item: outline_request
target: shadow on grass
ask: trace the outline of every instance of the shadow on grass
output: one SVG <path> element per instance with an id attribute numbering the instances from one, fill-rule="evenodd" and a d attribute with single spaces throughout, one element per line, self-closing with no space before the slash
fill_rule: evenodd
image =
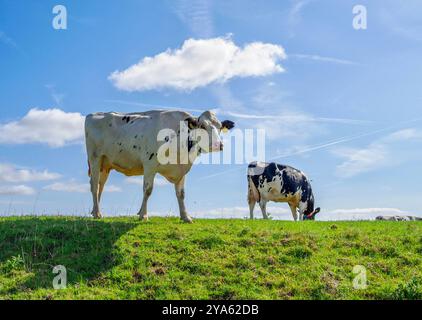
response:
<path id="1" fill-rule="evenodd" d="M 40 288 L 46 288 L 51 289 L 53 278 L 57 275 L 52 272 L 54 266 L 61 265 L 66 266 L 68 283 L 76 283 L 94 279 L 104 272 L 111 269 L 116 263 L 116 257 L 113 253 L 115 242 L 123 235 L 135 227 L 136 223 L 115 220 L 111 223 L 106 221 L 96 221 L 84 218 L 68 218 L 64 219 L 28 217 L 24 218 L 11 218 L 0 220 L 0 277 L 14 283 L 4 292 L 10 294 L 18 290 L 34 290 Z"/>

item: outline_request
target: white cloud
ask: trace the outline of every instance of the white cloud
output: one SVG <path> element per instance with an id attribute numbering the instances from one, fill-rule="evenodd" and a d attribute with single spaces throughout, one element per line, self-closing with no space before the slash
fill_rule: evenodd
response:
<path id="1" fill-rule="evenodd" d="M 374 208 L 368 207 L 370 208 L 341 209 L 331 210 L 326 210 L 322 209 L 321 213 L 318 213 L 317 220 L 330 221 L 335 221 L 366 220 L 374 220 L 377 216 L 381 215 L 386 216 L 396 216 L 394 215 L 402 216 L 413 215 L 418 216 L 418 214 L 414 214 L 403 210 L 398 208 Z"/>
<path id="2" fill-rule="evenodd" d="M 320 212 L 315 219 L 324 221 L 347 220 L 371 220 L 380 215 L 409 215 L 409 213 L 400 209 L 394 208 L 365 208 L 347 209 L 325 210 L 324 209 Z M 249 208 L 241 206 L 229 207 L 195 211 L 192 212 L 192 216 L 196 218 L 208 218 L 215 219 L 228 218 L 226 219 L 235 218 L 241 219 L 245 218 L 249 218 Z M 294 221 L 290 210 L 286 204 L 280 204 L 280 206 L 267 206 L 267 212 L 270 213 L 274 220 L 289 220 Z M 254 218 L 263 218 L 259 206 L 256 206 L 254 212 Z M 162 213 L 156 215 L 168 215 L 168 213 Z"/>
<path id="3" fill-rule="evenodd" d="M 333 214 L 351 214 L 360 215 L 377 214 L 381 214 L 386 215 L 391 214 L 396 215 L 404 214 L 408 214 L 408 212 L 395 208 L 356 208 L 354 209 L 337 209 L 330 212 Z"/>
<path id="4" fill-rule="evenodd" d="M 43 181 L 52 180 L 60 178 L 60 174 L 50 172 L 46 170 L 42 171 L 37 171 L 24 168 L 18 168 L 13 165 L 4 163 L 0 163 L 0 181 L 16 183 L 23 182 L 39 181 Z"/>
<path id="5" fill-rule="evenodd" d="M 337 149 L 335 152 L 336 155 L 342 158 L 346 158 L 346 160 L 341 164 L 337 166 L 336 171 L 337 175 L 345 178 L 354 176 L 358 174 L 370 171 L 384 164 L 387 159 L 388 155 L 388 151 L 384 145 L 374 144 L 366 148 L 360 149 L 347 148 Z"/>
<path id="6" fill-rule="evenodd" d="M 56 89 L 55 85 L 49 84 L 45 85 L 45 86 L 48 90 L 50 93 L 52 100 L 55 102 L 56 106 L 62 106 L 63 98 L 64 100 L 65 95 L 62 93 L 57 92 Z"/>
<path id="7" fill-rule="evenodd" d="M 220 208 L 205 210 L 196 211 L 192 212 L 192 216 L 196 218 L 242 218 L 249 217 L 249 207 L 236 206 L 238 207 L 230 207 Z M 267 213 L 270 213 L 273 218 L 276 219 L 282 218 L 285 219 L 293 219 L 290 209 L 281 207 L 267 206 Z M 256 205 L 254 212 L 254 218 L 262 218 L 262 214 L 259 207 Z"/>
<path id="8" fill-rule="evenodd" d="M 46 144 L 52 147 L 61 147 L 66 144 L 78 142 L 82 141 L 84 133 L 84 117 L 79 113 L 67 113 L 59 109 L 51 109 L 41 110 L 33 107 L 25 116 L 19 120 L 3 124 L 0 124 L 0 144 L 20 144 L 37 143 Z"/>
<path id="9" fill-rule="evenodd" d="M 294 138 L 295 141 L 304 140 L 315 132 L 321 132 L 320 127 L 313 121 L 311 116 L 286 103 L 286 93 L 273 83 L 270 85 L 266 84 L 257 87 L 254 91 L 251 96 L 243 95 L 241 101 L 233 94 L 228 86 L 215 86 L 214 92 L 219 103 L 222 107 L 214 110 L 218 114 L 236 118 L 236 127 L 241 128 L 265 129 L 266 138 L 270 140 L 280 140 L 280 138 Z M 274 110 L 279 110 L 277 114 L 274 114 Z M 306 130 L 302 129 L 306 126 Z"/>
<path id="10" fill-rule="evenodd" d="M 153 57 L 145 57 L 138 63 L 123 71 L 115 71 L 108 77 L 118 89 L 129 91 L 140 91 L 167 88 L 171 88 L 179 90 L 191 90 L 216 82 L 224 82 L 235 77 L 241 77 L 264 76 L 285 71 L 278 62 L 286 57 L 284 50 L 281 46 L 267 43 L 257 42 L 247 44 L 242 48 L 238 47 L 230 38 L 219 38 L 200 40 L 190 39 L 186 40 L 180 49 L 168 50 Z"/>
<path id="11" fill-rule="evenodd" d="M 191 31 L 197 36 L 205 38 L 208 38 L 212 36 L 214 32 L 213 20 L 211 10 L 212 2 L 208 0 L 176 0 L 176 7 L 175 11 L 180 20 L 184 23 L 187 24 Z"/>
<path id="12" fill-rule="evenodd" d="M 12 186 L 0 186 L 0 195 L 31 195 L 35 194 L 35 190 L 33 188 L 23 185 L 16 185 Z"/>
<path id="13" fill-rule="evenodd" d="M 421 2 L 417 0 L 410 0 L 406 2 L 406 6 L 402 6 L 396 1 L 393 0 L 389 1 L 383 1 L 383 6 L 377 10 L 377 17 L 381 26 L 385 30 L 392 33 L 393 35 L 417 42 L 422 41 L 422 27 L 420 20 Z"/>
<path id="14" fill-rule="evenodd" d="M 397 165 L 403 161 L 403 152 L 392 157 L 392 148 L 394 143 L 402 143 L 406 141 L 417 141 L 422 139 L 422 133 L 419 129 L 409 128 L 400 130 L 399 130 L 388 135 L 373 142 L 364 148 L 341 148 L 333 150 L 333 154 L 341 158 L 345 158 L 345 161 L 336 167 L 336 174 L 340 177 L 347 178 L 355 176 L 359 174 L 375 170 L 387 166 Z"/>
<path id="15" fill-rule="evenodd" d="M 287 19 L 290 26 L 291 27 L 296 25 L 301 21 L 302 17 L 302 13 L 305 8 L 311 1 L 307 0 L 300 0 L 302 1 L 298 1 L 294 2 L 288 13 L 288 15 Z"/>
<path id="16" fill-rule="evenodd" d="M 90 191 L 90 184 L 86 183 L 78 183 L 74 181 L 71 181 L 67 182 L 59 182 L 49 185 L 46 186 L 42 189 L 46 190 L 59 192 L 78 193 L 89 193 Z M 104 192 L 122 192 L 122 189 L 120 187 L 113 185 L 109 185 L 105 184 Z"/>
<path id="17" fill-rule="evenodd" d="M 415 139 L 415 140 L 422 139 L 422 131 L 414 128 L 409 128 L 401 130 L 400 130 L 393 133 L 387 136 L 385 140 L 389 142 L 403 141 Z"/>
<path id="18" fill-rule="evenodd" d="M 135 184 L 142 186 L 143 186 L 143 178 L 142 176 L 140 177 L 130 177 L 125 179 L 125 181 L 126 183 Z M 165 179 L 161 177 L 157 177 L 157 175 L 154 180 L 154 186 L 166 186 L 170 185 L 170 182 L 169 182 Z"/>

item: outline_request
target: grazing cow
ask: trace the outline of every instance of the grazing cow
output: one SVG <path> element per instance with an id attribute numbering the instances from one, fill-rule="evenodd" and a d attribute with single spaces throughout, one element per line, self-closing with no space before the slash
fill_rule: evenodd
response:
<path id="1" fill-rule="evenodd" d="M 213 112 L 207 111 L 203 113 L 197 118 L 183 111 L 168 111 L 154 110 L 145 112 L 125 114 L 112 112 L 108 113 L 98 113 L 87 115 L 85 122 L 85 131 L 91 189 L 93 200 L 93 206 L 92 215 L 96 218 L 101 218 L 99 205 L 104 186 L 111 170 L 115 170 L 128 176 L 143 175 L 143 199 L 141 208 L 138 214 L 142 219 L 147 220 L 147 203 L 153 189 L 154 177 L 158 173 L 174 184 L 180 211 L 181 219 L 186 222 L 193 222 L 187 213 L 184 202 L 184 189 L 185 175 L 190 171 L 193 161 L 180 161 L 164 163 L 158 159 L 162 145 L 176 141 L 176 159 L 182 159 L 181 146 L 185 146 L 190 160 L 194 159 L 201 153 L 220 151 L 224 148 L 219 135 L 221 130 L 234 128 L 234 123 L 228 120 L 220 122 Z M 202 143 L 195 140 L 198 127 L 207 133 L 209 138 L 206 146 Z M 160 141 L 160 136 L 164 128 L 166 132 L 173 132 Z M 186 135 L 181 134 L 186 131 Z"/>
<path id="2" fill-rule="evenodd" d="M 273 163 L 253 162 L 248 165 L 248 202 L 250 210 L 250 218 L 253 219 L 253 213 L 256 202 L 259 203 L 264 219 L 269 219 L 266 210 L 266 205 L 268 201 L 285 202 L 289 204 L 294 220 L 297 221 L 297 209 L 300 213 L 299 220 L 314 220 L 316 214 L 321 210 L 318 208 L 314 209 L 314 198 L 311 186 L 309 181 L 303 172 L 289 166 Z"/>
<path id="3" fill-rule="evenodd" d="M 422 219 L 421 217 L 407 216 L 378 216 L 377 215 L 376 220 L 387 221 L 421 221 Z"/>

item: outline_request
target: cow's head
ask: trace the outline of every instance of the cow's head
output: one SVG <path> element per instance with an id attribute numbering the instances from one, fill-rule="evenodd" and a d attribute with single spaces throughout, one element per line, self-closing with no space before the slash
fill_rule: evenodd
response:
<path id="1" fill-rule="evenodd" d="M 305 212 L 303 216 L 303 219 L 306 220 L 315 220 L 315 218 L 316 214 L 320 212 L 320 208 L 319 207 L 315 209 L 309 212 L 310 213 Z"/>
<path id="2" fill-rule="evenodd" d="M 234 122 L 227 120 L 220 122 L 212 111 L 206 111 L 197 118 L 198 119 L 192 118 L 187 119 L 188 123 L 189 129 L 202 129 L 195 131 L 197 136 L 193 138 L 198 141 L 204 139 L 207 135 L 208 139 L 208 142 L 204 143 L 206 141 L 199 142 L 201 145 L 201 152 L 212 152 L 219 151 L 223 150 L 223 144 L 220 135 L 221 131 L 230 130 L 234 127 Z M 201 134 L 201 130 L 206 133 L 205 137 Z"/>

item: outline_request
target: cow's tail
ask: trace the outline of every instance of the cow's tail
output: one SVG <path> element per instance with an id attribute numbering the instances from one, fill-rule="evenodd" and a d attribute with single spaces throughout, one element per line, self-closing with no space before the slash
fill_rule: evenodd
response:
<path id="1" fill-rule="evenodd" d="M 255 201 L 255 202 L 259 202 L 260 200 L 260 194 L 255 185 L 250 175 L 248 175 L 248 202 Z"/>

